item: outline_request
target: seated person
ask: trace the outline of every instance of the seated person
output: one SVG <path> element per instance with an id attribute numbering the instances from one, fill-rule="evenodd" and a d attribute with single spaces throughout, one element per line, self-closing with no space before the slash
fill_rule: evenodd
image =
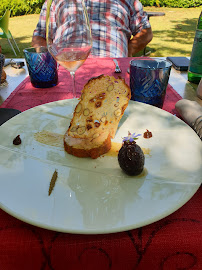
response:
<path id="1" fill-rule="evenodd" d="M 127 0 L 123 1 L 119 0 L 114 1 L 110 0 L 103 1 L 95 0 L 85 1 L 91 27 L 93 43 L 90 56 L 88 57 L 132 57 L 138 52 L 145 48 L 145 47 L 153 38 L 151 27 L 146 14 L 143 10 L 142 4 L 137 0 Z M 46 46 L 46 16 L 47 0 L 46 0 L 41 11 L 39 21 L 35 30 L 34 31 L 32 41 L 32 46 L 36 47 L 39 46 Z M 59 20 L 57 20 L 57 13 L 51 14 L 53 29 L 53 33 L 55 32 L 54 28 L 56 28 Z M 53 0 L 52 6 L 54 10 L 58 10 L 57 8 L 62 0 Z M 50 38 L 54 39 L 54 36 Z"/>

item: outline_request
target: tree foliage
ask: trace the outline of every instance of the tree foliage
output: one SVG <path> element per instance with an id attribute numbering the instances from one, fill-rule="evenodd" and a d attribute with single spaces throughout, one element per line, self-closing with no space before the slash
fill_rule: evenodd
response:
<path id="1" fill-rule="evenodd" d="M 197 7 L 202 6 L 202 0 L 140 0 L 144 7 L 145 6 L 151 6 L 164 7 L 181 8 L 186 8 Z"/>
<path id="2" fill-rule="evenodd" d="M 5 12 L 8 9 L 12 10 L 11 15 L 12 16 L 18 16 L 27 14 L 31 14 L 40 13 L 41 8 L 45 0 L 9 0 L 11 1 L 5 0 L 0 0 L 0 16 L 2 16 Z"/>
<path id="3" fill-rule="evenodd" d="M 17 16 L 29 14 L 36 14 L 40 13 L 41 8 L 45 0 L 9 0 L 11 1 L 5 0 L 0 0 L 0 16 L 2 16 L 6 10 L 7 9 L 11 9 L 12 11 L 11 16 Z M 144 7 L 149 6 L 165 7 L 180 8 L 186 8 L 197 7 L 202 6 L 202 0 L 140 0 Z"/>

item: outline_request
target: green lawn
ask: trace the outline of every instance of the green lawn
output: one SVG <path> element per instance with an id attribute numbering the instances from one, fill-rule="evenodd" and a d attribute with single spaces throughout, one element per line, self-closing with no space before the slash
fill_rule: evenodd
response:
<path id="1" fill-rule="evenodd" d="M 181 9 L 179 8 L 174 9 L 168 8 L 162 8 L 148 7 L 144 9 L 147 11 L 160 11 L 165 13 L 165 16 L 161 17 L 151 17 L 150 21 L 153 31 L 154 38 L 148 46 L 148 50 L 152 51 L 151 56 L 155 57 L 172 55 L 175 56 L 190 56 L 192 48 L 197 23 L 201 10 L 200 8 Z"/>
<path id="2" fill-rule="evenodd" d="M 190 56 L 197 22 L 201 9 L 199 8 L 182 9 L 178 8 L 174 9 L 169 8 L 165 8 L 145 7 L 145 11 L 155 11 L 164 12 L 166 16 L 160 17 L 151 17 L 150 20 L 154 36 L 153 40 L 151 42 L 147 47 L 147 51 L 151 51 L 150 56 L 156 57 L 172 55 L 175 56 Z M 30 46 L 31 44 L 31 38 L 39 17 L 39 15 L 27 15 L 23 16 L 10 18 L 10 23 L 9 28 L 12 34 L 21 50 L 21 52 L 17 57 L 24 57 L 22 50 Z M 2 47 L 2 52 L 7 58 L 14 57 L 14 55 L 6 39 L 0 38 L 0 43 Z"/>

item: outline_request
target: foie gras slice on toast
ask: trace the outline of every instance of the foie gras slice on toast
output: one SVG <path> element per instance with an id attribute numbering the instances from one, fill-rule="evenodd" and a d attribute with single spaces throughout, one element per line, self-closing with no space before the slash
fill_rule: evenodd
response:
<path id="1" fill-rule="evenodd" d="M 80 100 L 75 108 L 72 120 L 71 119 L 70 125 L 64 136 L 64 145 L 65 149 L 68 153 L 78 157 L 86 157 L 97 158 L 101 155 L 108 152 L 111 147 L 111 138 L 114 138 L 117 128 L 131 97 L 131 92 L 129 87 L 122 78 L 115 78 L 111 76 L 100 75 L 100 76 L 89 80 L 82 90 Z"/>

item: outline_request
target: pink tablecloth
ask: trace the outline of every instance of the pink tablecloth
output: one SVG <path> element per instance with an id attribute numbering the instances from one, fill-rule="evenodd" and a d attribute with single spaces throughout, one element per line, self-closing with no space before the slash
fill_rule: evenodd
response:
<path id="1" fill-rule="evenodd" d="M 50 88 L 43 89 L 39 88 L 34 88 L 31 84 L 29 77 L 28 77 L 22 82 L 2 105 L 1 108 L 13 108 L 22 111 L 44 103 L 60 100 L 72 98 L 72 87 L 73 83 L 69 73 L 63 67 L 59 67 L 59 82 L 57 86 Z M 85 63 L 79 69 L 76 73 L 75 77 L 76 81 L 76 88 L 77 96 L 78 98 L 83 87 L 87 82 L 90 78 L 98 76 L 102 74 L 116 76 L 114 77 L 120 76 L 125 79 L 126 82 L 129 86 L 129 75 L 127 71 L 129 66 L 129 63 L 132 58 L 122 58 L 118 59 L 120 65 L 122 70 L 122 74 L 114 73 L 115 66 L 113 61 L 109 58 L 95 58 L 93 59 L 87 59 Z M 168 86 L 163 109 L 174 114 L 177 114 L 174 107 L 175 103 L 181 98 L 173 88 L 169 84 Z"/>
<path id="2" fill-rule="evenodd" d="M 202 270 L 202 188 L 199 188 L 198 192 L 182 207 L 174 213 L 163 219 L 150 225 L 141 228 L 119 233 L 99 235 L 80 235 L 60 233 L 39 228 L 25 223 L 0 210 L 0 269 L 5 270 L 61 270 L 65 269 L 74 270 L 106 270 L 110 269 L 115 270 L 130 270 L 134 269 L 141 270 L 175 270 L 179 269 Z M 14 108 L 23 111 L 37 105 L 61 99 L 72 98 L 71 91 L 70 77 L 64 69 L 60 67 L 59 74 L 59 82 L 58 86 L 48 89 L 36 89 L 32 87 L 28 78 L 22 82 L 4 103 L 1 107 L 10 108 Z M 93 76 L 97 76 L 101 74 L 118 75 L 113 73 L 114 65 L 111 59 L 88 59 L 84 65 L 76 73 L 77 94 L 79 95 L 81 89 L 86 82 Z M 174 105 L 181 98 L 169 84 L 167 91 L 166 97 L 163 109 L 175 114 Z M 129 83 L 129 77 L 127 70 L 129 64 L 130 58 L 119 59 L 120 65 L 123 71 L 121 76 L 125 77 L 127 83 Z"/>

